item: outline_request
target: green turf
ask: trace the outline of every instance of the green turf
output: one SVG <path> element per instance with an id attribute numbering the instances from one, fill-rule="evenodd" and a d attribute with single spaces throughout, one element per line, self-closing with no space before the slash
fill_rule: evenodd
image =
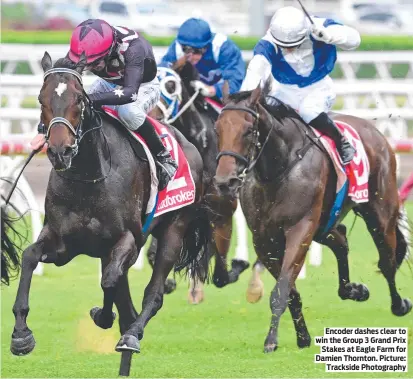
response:
<path id="1" fill-rule="evenodd" d="M 413 367 L 412 340 L 413 320 L 412 313 L 402 318 L 394 317 L 390 311 L 390 299 L 385 279 L 377 271 L 378 253 L 365 229 L 363 221 L 359 219 L 350 237 L 350 271 L 352 280 L 365 283 L 370 289 L 370 299 L 364 303 L 340 300 L 337 294 L 337 272 L 335 258 L 325 247 L 321 267 L 307 266 L 307 279 L 297 281 L 303 302 L 304 314 L 312 338 L 323 334 L 323 327 L 396 327 L 409 327 L 410 373 L 368 373 L 336 374 L 326 373 L 323 364 L 313 364 L 314 356 L 320 349 L 313 344 L 309 349 L 298 350 L 290 313 L 285 313 L 281 320 L 278 351 L 271 354 L 263 354 L 263 343 L 269 326 L 270 314 L 267 297 L 275 281 L 267 273 L 263 274 L 267 292 L 261 302 L 253 305 L 246 302 L 245 293 L 250 271 L 243 275 L 240 281 L 224 289 L 217 289 L 211 285 L 206 288 L 206 302 L 197 306 L 188 305 L 186 299 L 187 284 L 181 280 L 175 293 L 165 297 L 164 306 L 148 325 L 141 346 L 141 355 L 134 355 L 131 377 L 167 377 L 325 377 L 329 378 L 338 377 L 412 377 Z M 2 309 L 1 328 L 2 338 L 1 377 L 57 378 L 64 377 L 117 377 L 120 356 L 113 349 L 119 337 L 117 326 L 110 330 L 104 331 L 97 328 L 88 316 L 89 308 L 102 303 L 102 295 L 98 282 L 98 261 L 82 255 L 65 267 L 46 266 L 44 277 L 33 278 L 28 324 L 34 334 L 37 344 L 35 350 L 27 357 L 14 357 L 9 350 L 14 318 L 11 310 L 16 292 L 16 281 L 8 288 L 1 288 Z M 129 275 L 135 304 L 139 311 L 144 287 L 148 281 L 150 274 L 147 264 L 143 272 L 132 270 Z M 404 263 L 397 276 L 397 286 L 402 296 L 413 298 L 413 274 Z M 413 204 L 409 204 L 409 213 L 413 216 Z M 347 219 L 348 225 L 354 220 L 352 216 Z"/>

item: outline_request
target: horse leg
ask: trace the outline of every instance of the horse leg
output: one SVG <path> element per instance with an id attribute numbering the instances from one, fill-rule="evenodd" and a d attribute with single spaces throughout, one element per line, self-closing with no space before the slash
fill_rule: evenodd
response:
<path id="1" fill-rule="evenodd" d="M 302 312 L 302 304 L 301 300 L 300 295 L 295 286 L 294 285 L 291 289 L 289 296 L 288 305 L 293 321 L 296 332 L 297 340 L 297 344 L 299 348 L 309 347 L 311 343 L 311 338 L 308 331 Z M 261 250 L 260 254 L 263 258 L 263 263 L 257 260 L 257 263 L 262 265 L 264 264 L 276 280 L 278 280 L 280 273 L 282 261 L 270 259 L 269 255 L 263 255 L 262 252 L 264 252 L 265 247 Z M 265 350 L 266 352 L 273 351 L 277 348 L 278 342 L 276 340 L 274 350 Z M 270 304 L 271 307 L 271 301 Z"/>
<path id="2" fill-rule="evenodd" d="M 264 344 L 264 352 L 271 352 L 276 350 L 278 346 L 278 332 L 279 320 L 287 307 L 292 289 L 295 288 L 295 281 L 304 263 L 306 254 L 311 243 L 315 228 L 313 220 L 303 219 L 298 223 L 285 233 L 286 240 L 284 257 L 282 261 L 280 273 L 276 285 L 271 293 L 270 300 L 270 306 L 272 313 L 270 328 Z M 290 301 L 294 323 L 296 327 L 298 345 L 303 344 L 303 346 L 308 346 L 310 338 L 301 310 L 301 302 L 298 293 L 292 292 L 293 299 Z M 268 270 L 274 270 L 272 265 L 267 265 Z"/>
<path id="3" fill-rule="evenodd" d="M 116 292 L 115 299 L 115 303 L 119 313 L 119 321 L 120 333 L 124 334 L 131 324 L 137 320 L 138 314 L 132 302 L 129 285 L 128 278 L 128 274 L 126 271 L 119 279 Z"/>
<path id="4" fill-rule="evenodd" d="M 91 308 L 90 315 L 96 325 L 104 329 L 111 328 L 116 317 L 116 315 L 112 310 L 116 295 L 118 282 L 122 276 L 126 273 L 130 266 L 134 256 L 137 257 L 138 252 L 133 234 L 129 231 L 126 231 L 115 245 L 111 252 L 109 257 L 102 258 L 102 271 L 101 286 L 104 293 L 103 308 L 97 307 Z"/>
<path id="5" fill-rule="evenodd" d="M 300 295 L 295 286 L 293 286 L 290 292 L 288 304 L 289 308 L 293 321 L 296 332 L 297 340 L 297 347 L 302 348 L 309 347 L 311 344 L 311 338 L 308 331 L 304 318 L 302 311 L 302 303 Z"/>
<path id="6" fill-rule="evenodd" d="M 342 300 L 349 299 L 357 301 L 366 301 L 369 297 L 369 292 L 367 287 L 363 284 L 355 283 L 351 283 L 349 277 L 348 255 L 349 251 L 345 225 L 341 224 L 335 229 L 331 230 L 325 238 L 323 238 L 320 242 L 328 247 L 332 250 L 336 257 L 338 265 L 339 284 L 338 294 Z"/>
<path id="7" fill-rule="evenodd" d="M 395 200 L 395 204 L 383 204 L 383 200 L 379 200 L 379 195 L 367 203 L 360 205 L 358 209 L 362 215 L 379 252 L 379 261 L 378 266 L 388 283 L 391 299 L 391 309 L 393 314 L 397 316 L 405 316 L 412 308 L 412 302 L 408 299 L 402 299 L 399 294 L 395 282 L 395 276 L 398 267 L 396 253 L 403 239 L 400 239 L 397 222 L 399 217 L 398 200 Z M 393 198 L 397 199 L 397 195 Z"/>
<path id="8" fill-rule="evenodd" d="M 214 237 L 217 253 L 215 266 L 213 276 L 213 282 L 219 289 L 238 280 L 240 274 L 249 267 L 249 262 L 238 259 L 233 259 L 231 265 L 231 270 L 227 272 L 227 255 L 230 247 L 232 231 L 232 216 L 227 219 L 225 223 L 214 227 Z"/>
<path id="9" fill-rule="evenodd" d="M 13 332 L 10 350 L 15 355 L 25 355 L 30 353 L 35 347 L 35 342 L 32 331 L 28 327 L 26 322 L 29 311 L 29 294 L 33 273 L 41 259 L 43 261 L 53 262 L 50 258 L 55 256 L 56 247 L 54 245 L 51 233 L 50 234 L 48 226 L 44 226 L 37 242 L 36 242 L 25 249 L 22 256 L 21 274 L 16 299 L 13 307 L 13 311 L 15 318 L 15 324 Z M 54 253 L 49 255 L 49 251 Z"/>
<path id="10" fill-rule="evenodd" d="M 248 303 L 255 303 L 259 301 L 263 297 L 264 293 L 264 285 L 261 279 L 261 274 L 265 269 L 264 265 L 257 259 L 253 266 L 252 271 L 252 275 L 248 285 L 246 296 Z"/>
<path id="11" fill-rule="evenodd" d="M 156 238 L 152 236 L 151 243 L 147 251 L 147 256 L 149 263 L 153 270 L 154 266 L 155 259 L 157 248 L 157 242 Z M 169 294 L 173 292 L 176 288 L 176 283 L 175 279 L 169 278 L 167 278 L 165 282 L 165 288 L 164 292 L 165 294 Z"/>
<path id="12" fill-rule="evenodd" d="M 188 302 L 191 304 L 198 304 L 204 301 L 204 283 L 198 278 L 190 278 L 189 283 L 188 298 Z"/>
<path id="13" fill-rule="evenodd" d="M 187 226 L 187 222 L 181 222 L 178 220 L 174 220 L 174 223 L 168 228 L 163 236 L 158 239 L 158 249 L 156 255 L 154 267 L 150 281 L 144 292 L 144 297 L 142 303 L 142 311 L 136 320 L 121 337 L 116 347 L 116 351 L 120 352 L 125 351 L 140 353 L 140 341 L 143 337 L 144 332 L 144 328 L 149 321 L 157 312 L 162 307 L 164 290 L 165 280 L 178 259 L 183 243 L 183 236 Z"/>

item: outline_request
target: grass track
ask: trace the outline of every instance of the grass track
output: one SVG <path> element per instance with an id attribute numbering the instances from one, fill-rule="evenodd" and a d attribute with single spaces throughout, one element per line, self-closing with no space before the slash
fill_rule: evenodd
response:
<path id="1" fill-rule="evenodd" d="M 350 238 L 350 273 L 352 281 L 364 282 L 370 289 L 370 299 L 364 303 L 342 301 L 337 295 L 337 270 L 334 255 L 325 247 L 323 251 L 323 263 L 321 267 L 307 266 L 307 279 L 298 281 L 298 287 L 303 301 L 304 315 L 312 338 L 323 334 L 323 327 L 395 327 L 409 327 L 409 373 L 370 373 L 336 374 L 326 373 L 323 364 L 313 364 L 314 354 L 319 352 L 319 347 L 313 345 L 308 349 L 300 350 L 296 347 L 295 334 L 289 312 L 281 318 L 278 350 L 271 354 L 263 354 L 263 342 L 269 327 L 270 313 L 267 297 L 275 282 L 266 271 L 264 275 L 266 294 L 259 304 L 248 304 L 244 298 L 250 271 L 243 275 L 238 283 L 223 289 L 217 289 L 211 285 L 206 288 L 206 302 L 197 306 L 189 306 L 186 301 L 187 284 L 180 279 L 176 293 L 165 297 L 164 306 L 148 325 L 141 346 L 141 355 L 134 355 L 131 377 L 181 377 L 218 377 L 222 378 L 259 377 L 345 377 L 381 377 L 413 377 L 413 313 L 400 319 L 390 313 L 390 299 L 386 282 L 383 276 L 377 273 L 378 254 L 362 220 L 358 220 Z M 27 357 L 15 357 L 8 351 L 14 320 L 11 310 L 17 287 L 17 280 L 10 287 L 1 287 L 1 377 L 63 378 L 104 378 L 117 376 L 120 357 L 113 349 L 119 337 L 117 326 L 107 331 L 98 329 L 88 317 L 89 308 L 102 303 L 102 294 L 98 281 L 98 261 L 81 255 L 65 267 L 46 266 L 44 277 L 33 277 L 28 324 L 34 334 L 37 344 L 35 350 Z M 150 272 L 147 264 L 143 272 L 132 270 L 129 276 L 135 305 L 139 311 L 143 290 L 149 279 Z M 413 298 L 413 274 L 404 263 L 397 276 L 397 285 L 402 296 Z M 413 216 L 413 204 L 409 204 L 408 213 Z M 350 225 L 353 220 L 352 216 L 346 220 Z M 251 247 L 250 256 L 255 256 Z"/>

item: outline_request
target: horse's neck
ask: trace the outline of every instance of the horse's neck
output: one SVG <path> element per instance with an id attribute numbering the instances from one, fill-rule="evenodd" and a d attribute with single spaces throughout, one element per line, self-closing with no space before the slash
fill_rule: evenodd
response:
<path id="1" fill-rule="evenodd" d="M 200 114 L 196 107 L 194 102 L 182 115 L 180 118 L 180 129 L 187 139 L 197 147 L 201 154 L 207 149 L 208 145 L 207 141 L 208 139 L 208 129 L 212 128 L 211 122 L 208 117 Z M 184 105 L 189 101 L 189 97 L 183 104 Z"/>
<path id="2" fill-rule="evenodd" d="M 301 137 L 296 137 L 300 130 L 293 124 L 294 120 L 286 120 L 283 124 L 272 116 L 268 114 L 270 116 L 268 120 L 260 119 L 259 128 L 260 135 L 259 138 L 260 143 L 263 148 L 261 155 L 256 166 L 256 171 L 261 181 L 274 181 L 281 178 L 287 171 L 297 158 L 297 154 L 305 142 Z M 271 133 L 267 145 L 263 146 L 269 133 Z"/>

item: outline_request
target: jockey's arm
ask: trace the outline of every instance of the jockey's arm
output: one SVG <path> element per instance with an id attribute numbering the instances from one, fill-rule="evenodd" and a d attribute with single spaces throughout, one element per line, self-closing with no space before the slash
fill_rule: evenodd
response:
<path id="1" fill-rule="evenodd" d="M 128 49 L 125 53 L 125 63 L 124 86 L 120 88 L 116 88 L 112 91 L 108 92 L 101 92 L 90 94 L 89 96 L 94 106 L 99 107 L 103 105 L 121 105 L 130 103 L 136 100 L 139 88 L 143 78 L 144 70 L 144 59 L 135 52 Z"/>
<path id="2" fill-rule="evenodd" d="M 223 95 L 222 91 L 225 81 L 228 81 L 229 87 L 229 93 L 233 93 L 238 92 L 241 86 L 243 79 L 245 75 L 245 64 L 243 60 L 242 55 L 239 49 L 231 40 L 227 40 L 222 46 L 219 55 L 218 62 L 222 75 L 222 80 L 212 86 L 215 88 L 216 96 L 221 99 Z"/>
<path id="3" fill-rule="evenodd" d="M 360 45 L 361 39 L 359 32 L 355 29 L 351 27 L 344 25 L 338 23 L 331 19 L 313 18 L 315 28 L 321 30 L 325 29 L 325 33 L 327 34 L 328 42 L 326 40 L 326 43 L 332 44 L 344 50 L 351 50 L 356 49 Z"/>
<path id="4" fill-rule="evenodd" d="M 241 87 L 241 91 L 245 91 L 252 90 L 256 88 L 260 82 L 264 83 L 271 75 L 271 64 L 262 54 L 258 54 L 253 57 L 248 66 L 246 76 L 243 82 Z"/>

